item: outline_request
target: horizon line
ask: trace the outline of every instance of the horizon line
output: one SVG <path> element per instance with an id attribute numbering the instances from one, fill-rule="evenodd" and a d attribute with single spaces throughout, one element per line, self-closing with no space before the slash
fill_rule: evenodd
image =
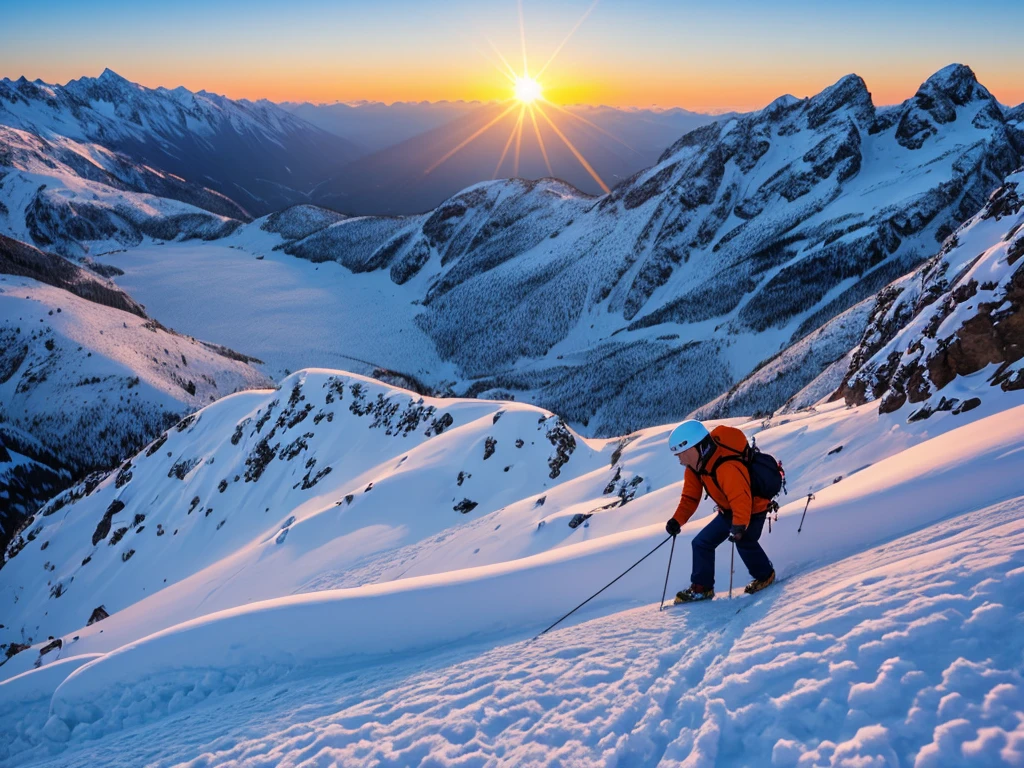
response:
<path id="1" fill-rule="evenodd" d="M 182 89 L 194 94 L 206 94 L 239 102 L 255 103 L 266 102 L 279 106 L 308 104 L 315 107 L 342 105 L 354 108 L 369 105 L 392 107 L 402 105 L 476 104 L 485 105 L 500 103 L 500 99 L 482 100 L 478 99 L 398 100 L 389 102 L 376 99 L 346 99 L 324 100 L 294 99 L 275 100 L 268 97 L 251 98 L 245 97 L 234 97 L 202 88 L 193 90 L 184 85 L 172 86 L 149 86 L 120 74 L 110 67 L 105 67 L 98 76 L 82 75 L 70 78 L 63 83 L 46 81 L 41 78 L 29 79 L 24 73 L 16 78 L 4 76 L 0 81 L 15 83 L 23 80 L 30 83 L 62 87 L 81 79 L 98 80 L 107 72 L 127 82 L 145 89 L 171 91 Z M 818 94 L 800 97 L 788 92 L 778 95 L 760 106 L 705 106 L 689 107 L 678 104 L 666 105 L 655 103 L 648 105 L 623 105 L 595 104 L 583 102 L 561 103 L 564 108 L 609 109 L 622 111 L 633 110 L 658 110 L 662 111 L 681 110 L 695 114 L 710 116 L 751 113 L 762 110 L 779 99 L 788 97 L 804 100 Z M 867 87 L 867 81 L 855 72 L 849 72 L 837 79 L 834 83 L 824 86 L 817 94 L 851 76 L 859 77 Z M 921 85 L 940 72 L 958 64 L 974 71 L 970 66 L 957 62 L 952 62 L 938 69 L 922 81 Z M 875 104 L 876 109 L 902 104 L 905 100 Z M 998 104 L 1011 109 L 1020 106 L 1002 102 L 992 93 Z"/>

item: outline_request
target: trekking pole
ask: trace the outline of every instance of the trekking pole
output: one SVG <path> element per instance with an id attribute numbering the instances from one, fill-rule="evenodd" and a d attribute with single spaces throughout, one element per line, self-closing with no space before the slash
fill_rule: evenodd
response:
<path id="1" fill-rule="evenodd" d="M 810 503 L 815 497 L 813 493 L 809 493 L 807 496 L 807 501 L 801 519 L 800 523 L 798 527 L 798 534 L 801 532 L 803 523 L 807 513 L 808 508 Z"/>
<path id="2" fill-rule="evenodd" d="M 552 629 L 607 589 L 632 570 L 656 551 L 665 543 L 674 537 L 668 536 L 641 558 L 622 573 L 589 598 L 581 603 L 533 638 L 535 640 Z"/>
<path id="3" fill-rule="evenodd" d="M 670 550 L 670 556 L 666 573 L 665 585 L 664 585 L 659 612 L 663 610 L 665 598 L 667 591 L 667 587 L 669 580 L 669 575 L 672 561 L 674 554 L 675 537 L 673 535 Z"/>
<path id="4" fill-rule="evenodd" d="M 730 565 L 730 574 L 729 595 L 729 599 L 732 599 L 733 581 L 734 570 L 735 548 L 735 541 L 732 542 Z"/>

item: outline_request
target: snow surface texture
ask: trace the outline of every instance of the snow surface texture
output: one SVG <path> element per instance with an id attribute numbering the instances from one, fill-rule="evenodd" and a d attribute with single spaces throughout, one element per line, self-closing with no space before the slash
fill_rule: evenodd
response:
<path id="1" fill-rule="evenodd" d="M 42 654 L 43 643 L 17 654 L 1 668 L 0 705 L 17 714 L 6 721 L 12 758 L 25 750 L 37 756 L 70 740 L 73 749 L 119 730 L 154 723 L 196 704 L 311 674 L 360 675 L 388 659 L 480 642 L 488 646 L 535 633 L 656 544 L 679 491 L 679 470 L 664 449 L 665 429 L 651 429 L 626 440 L 584 441 L 532 406 L 465 401 L 431 401 L 357 377 L 313 371 L 295 373 L 276 394 L 244 393 L 226 398 L 187 420 L 89 493 L 73 491 L 44 511 L 24 548 L 0 571 L 7 639 L 59 635 L 65 647 Z M 788 461 L 792 495 L 767 543 L 781 577 L 796 576 L 912 531 L 1021 494 L 1024 406 L 1007 393 L 968 413 L 908 424 L 896 415 L 881 415 L 870 405 L 850 410 L 839 405 L 746 427 L 763 447 Z M 580 620 L 648 603 L 661 589 L 665 559 L 652 559 L 589 606 Z M 500 737 L 545 744 L 539 733 L 502 717 L 477 736 L 460 726 L 467 750 Z M 666 703 L 669 724 L 651 725 L 662 737 L 637 748 L 654 756 L 684 728 L 700 730 L 690 709 Z M 703 666 L 718 656 L 703 620 L 692 630 L 706 649 L 687 673 L 686 688 L 697 684 Z M 66 677 L 48 671 L 48 685 L 28 679 L 77 654 L 102 654 Z M 711 736 L 685 732 L 668 758 L 707 748 Z M 685 582 L 689 539 L 699 528 L 699 520 L 679 540 L 675 582 Z M 796 533 L 804 489 L 818 491 L 805 531 Z M 565 689 L 557 686 L 523 713 L 557 709 Z M 576 659 L 575 635 L 568 629 L 541 642 L 569 642 L 555 658 Z M 415 761 L 433 742 L 444 756 L 458 753 L 434 740 L 392 760 Z M 845 718 L 835 715 L 835 739 L 847 740 L 872 723 L 870 716 L 844 737 Z M 614 745 L 596 738 L 579 742 L 597 760 Z M 587 527 L 571 530 L 565 523 L 576 512 L 597 510 Z M 78 628 L 99 603 L 113 615 L 89 627 Z M 964 453 L 970 454 L 972 497 L 964 497 Z M 550 725 L 553 742 L 577 748 L 564 730 Z M 718 590 L 728 583 L 727 559 L 718 559 Z M 831 749 L 797 729 L 807 750 Z M 625 735 L 646 710 L 637 709 L 622 721 Z M 618 633 L 634 631 L 635 614 L 624 614 Z M 65 591 L 47 594 L 39 572 Z M 640 656 L 642 645 L 624 644 L 621 653 Z M 877 665 L 850 682 L 875 680 Z M 673 654 L 659 646 L 661 671 Z M 597 673 L 572 690 L 606 679 Z M 778 738 L 749 748 L 773 749 Z M 538 686 L 552 681 L 541 669 Z M 825 651 L 820 637 L 810 648 Z M 909 599 L 897 589 L 895 603 Z"/>
<path id="2" fill-rule="evenodd" d="M 912 766 L 944 768 L 1023 764 L 1024 760 L 1024 689 L 1020 661 L 1024 646 L 1024 498 L 979 510 L 785 581 L 758 598 L 658 613 L 649 605 L 557 631 L 536 643 L 476 644 L 383 667 L 355 667 L 335 675 L 306 677 L 223 695 L 178 716 L 73 746 L 51 762 L 60 766 L 118 765 L 261 766 L 364 765 L 617 765 Z M 38 729 L 46 722 L 46 707 L 38 709 Z M 56 721 L 48 729 L 58 738 L 65 735 Z"/>
<path id="3" fill-rule="evenodd" d="M 118 285 L 144 304 L 154 317 L 182 332 L 241 350 L 264 361 L 263 369 L 276 380 L 305 366 L 340 368 L 370 375 L 380 367 L 435 381 L 455 378 L 454 367 L 440 360 L 429 338 L 413 322 L 418 308 L 410 303 L 407 292 L 380 272 L 353 274 L 335 262 L 315 264 L 272 250 L 281 238 L 260 229 L 247 228 L 222 241 L 155 244 L 101 257 L 102 264 L 115 266 L 125 274 L 115 277 Z M 301 227 L 294 215 L 279 226 Z"/>

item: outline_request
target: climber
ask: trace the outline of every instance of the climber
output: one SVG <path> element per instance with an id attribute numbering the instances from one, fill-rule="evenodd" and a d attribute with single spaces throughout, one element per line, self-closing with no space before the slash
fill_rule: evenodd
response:
<path id="1" fill-rule="evenodd" d="M 750 448 L 742 431 L 730 426 L 719 426 L 710 431 L 698 420 L 687 420 L 673 430 L 669 439 L 669 448 L 686 469 L 681 499 L 672 517 L 667 521 L 666 531 L 675 537 L 695 512 L 704 490 L 715 503 L 717 513 L 692 541 L 693 565 L 690 588 L 678 593 L 674 602 L 679 603 L 712 599 L 714 595 L 715 549 L 727 539 L 733 541 L 753 580 L 744 589 L 750 595 L 769 586 L 776 580 L 772 563 L 758 542 L 773 498 L 779 493 L 783 478 L 781 467 L 772 457 L 757 452 Z"/>

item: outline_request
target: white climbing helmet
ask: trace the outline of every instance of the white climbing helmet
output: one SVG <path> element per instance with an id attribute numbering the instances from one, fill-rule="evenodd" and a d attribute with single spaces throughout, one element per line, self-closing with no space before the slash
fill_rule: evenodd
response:
<path id="1" fill-rule="evenodd" d="M 707 429 L 699 420 L 688 420 L 683 422 L 674 429 L 669 436 L 669 449 L 674 454 L 679 454 L 698 444 L 710 434 Z"/>

